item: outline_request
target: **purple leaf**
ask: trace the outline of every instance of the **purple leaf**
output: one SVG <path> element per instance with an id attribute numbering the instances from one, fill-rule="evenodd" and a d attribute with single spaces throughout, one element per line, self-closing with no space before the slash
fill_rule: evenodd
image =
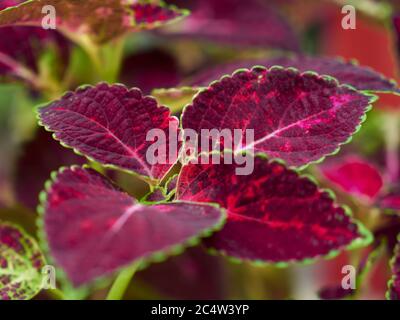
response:
<path id="1" fill-rule="evenodd" d="M 352 219 L 348 212 L 335 204 L 330 193 L 319 189 L 313 181 L 306 177 L 299 176 L 295 171 L 287 169 L 283 164 L 273 161 L 269 161 L 260 156 L 256 156 L 252 175 L 236 175 L 235 171 L 238 165 L 232 164 L 191 164 L 184 166 L 179 177 L 176 199 L 200 202 L 214 202 L 227 209 L 228 221 L 224 228 L 206 241 L 207 245 L 218 250 L 227 255 L 237 258 L 271 263 L 300 261 L 326 255 L 332 257 L 340 250 L 353 248 L 367 244 L 370 240 L 370 234 L 366 229 Z"/>
<path id="2" fill-rule="evenodd" d="M 368 201 L 372 201 L 379 193 L 383 185 L 383 180 L 379 170 L 365 160 L 355 156 L 350 156 L 329 165 L 325 165 L 320 168 L 324 176 L 332 183 L 337 186 L 343 191 L 357 197 L 360 197 Z"/>
<path id="3" fill-rule="evenodd" d="M 224 43 L 236 45 L 246 45 L 279 48 L 287 50 L 299 51 L 299 43 L 295 33 L 284 18 L 279 14 L 269 5 L 263 4 L 256 0 L 249 0 L 245 2 L 238 0 L 206 0 L 189 1 L 169 1 L 190 8 L 193 13 L 182 24 L 178 30 L 174 29 L 169 32 L 175 35 L 188 37 L 189 39 L 198 38 L 213 41 L 217 43 Z"/>
<path id="4" fill-rule="evenodd" d="M 232 131 L 236 129 L 241 129 L 243 134 L 242 145 L 241 149 L 236 146 L 235 151 L 248 150 L 254 147 L 255 152 L 263 152 L 273 158 L 280 158 L 286 161 L 290 166 L 301 166 L 321 160 L 325 156 L 337 152 L 341 144 L 347 143 L 360 126 L 375 97 L 360 93 L 349 87 L 343 85 L 339 86 L 335 80 L 310 73 L 300 73 L 292 69 L 254 67 L 251 71 L 247 70 L 241 70 L 214 83 L 197 95 L 192 104 L 185 108 L 182 120 L 183 129 L 191 129 L 199 133 L 204 129 L 228 129 Z M 245 141 L 245 133 L 246 129 L 254 130 L 254 142 L 249 143 Z"/>
<path id="5" fill-rule="evenodd" d="M 86 159 L 75 154 L 59 145 L 48 133 L 41 129 L 36 134 L 35 138 L 22 147 L 22 150 L 16 166 L 14 183 L 16 196 L 18 201 L 27 207 L 36 210 L 38 203 L 38 195 L 42 190 L 44 184 L 52 171 L 56 170 L 60 167 L 75 164 L 84 164 Z"/>
<path id="6" fill-rule="evenodd" d="M 50 5 L 55 8 L 57 16 L 57 29 L 67 34 L 83 35 L 84 34 L 89 35 L 96 43 L 104 43 L 120 36 L 130 31 L 135 31 L 141 29 L 151 29 L 185 16 L 189 13 L 185 10 L 179 10 L 174 7 L 169 7 L 162 4 L 132 3 L 122 0 L 85 0 L 84 2 L 75 0 L 32 0 L 0 12 L 0 26 L 41 26 L 43 18 L 42 7 Z"/>
<path id="7" fill-rule="evenodd" d="M 353 61 L 347 62 L 342 59 L 327 57 L 297 56 L 285 56 L 266 59 L 258 59 L 239 61 L 227 64 L 217 66 L 213 68 L 206 70 L 189 80 L 189 85 L 198 86 L 207 86 L 213 81 L 221 77 L 226 74 L 230 74 L 236 70 L 242 68 L 250 68 L 255 65 L 260 65 L 269 68 L 276 65 L 286 67 L 292 67 L 297 69 L 301 72 L 312 71 L 322 75 L 328 75 L 337 79 L 342 84 L 348 84 L 359 90 L 364 91 L 391 93 L 396 93 L 400 94 L 400 90 L 397 84 L 394 80 L 388 79 L 383 75 L 365 66 L 359 66 Z"/>
<path id="8" fill-rule="evenodd" d="M 200 237 L 208 236 L 215 230 L 220 228 L 224 221 L 224 213 L 214 206 L 181 202 L 150 206 L 141 205 L 102 175 L 89 168 L 72 167 L 63 169 L 53 176 L 53 183 L 47 186 L 47 192 L 41 195 L 44 233 L 47 240 L 51 256 L 64 271 L 75 286 L 86 284 L 96 279 L 107 275 L 122 267 L 138 262 L 143 266 L 151 262 L 164 260 L 166 256 L 179 253 L 187 246 L 196 244 Z"/>
<path id="9" fill-rule="evenodd" d="M 44 258 L 35 240 L 18 227 L 8 223 L 0 221 L 0 300 L 27 300 L 33 298 L 41 290 L 42 282 L 42 269 L 45 264 Z"/>
<path id="10" fill-rule="evenodd" d="M 128 90 L 124 85 L 110 85 L 102 83 L 95 86 L 87 86 L 66 94 L 59 100 L 39 109 L 39 115 L 41 123 L 46 129 L 55 133 L 54 137 L 65 145 L 100 163 L 117 167 L 134 172 L 148 179 L 155 180 L 161 179 L 176 161 L 176 154 L 169 158 L 169 151 L 166 145 L 165 155 L 167 164 L 150 164 L 146 157 L 147 149 L 155 142 L 146 140 L 146 136 L 149 130 L 156 129 L 164 131 L 168 143 L 169 135 L 169 125 L 174 133 L 178 134 L 178 120 L 171 116 L 168 108 L 159 106 L 154 98 L 147 96 L 143 96 L 139 89 Z"/>
<path id="11" fill-rule="evenodd" d="M 394 255 L 391 261 L 392 277 L 388 284 L 389 289 L 386 295 L 387 299 L 394 300 L 400 300 L 400 238 L 399 236 L 397 246 L 396 246 L 394 251 Z"/>

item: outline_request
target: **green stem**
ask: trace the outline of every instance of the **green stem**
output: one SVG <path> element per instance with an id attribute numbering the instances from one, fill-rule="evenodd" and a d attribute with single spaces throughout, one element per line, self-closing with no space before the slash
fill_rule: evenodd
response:
<path id="1" fill-rule="evenodd" d="M 113 284 L 108 294 L 106 299 L 109 300 L 121 300 L 125 292 L 128 287 L 130 282 L 134 275 L 139 265 L 135 264 L 129 267 L 128 267 L 120 272 Z"/>

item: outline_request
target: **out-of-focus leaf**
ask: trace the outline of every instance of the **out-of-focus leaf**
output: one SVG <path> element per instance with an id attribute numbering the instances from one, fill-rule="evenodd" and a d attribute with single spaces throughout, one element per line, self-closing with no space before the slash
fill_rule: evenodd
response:
<path id="1" fill-rule="evenodd" d="M 32 298 L 41 290 L 42 282 L 42 274 L 41 270 L 45 263 L 44 258 L 37 244 L 33 238 L 25 234 L 25 232 L 15 225 L 0 221 L 0 300 L 27 300 Z"/>
<path id="2" fill-rule="evenodd" d="M 132 3 L 128 1 L 120 0 L 31 0 L 14 7 L 9 8 L 0 12 L 0 27 L 9 26 L 41 26 L 44 16 L 42 12 L 42 8 L 50 5 L 55 8 L 57 19 L 57 29 L 73 37 L 78 37 L 84 35 L 89 35 L 96 43 L 104 43 L 122 35 L 128 32 L 143 29 L 151 29 L 183 17 L 189 13 L 185 10 L 180 10 L 175 7 L 170 7 L 163 4 L 136 2 Z"/>

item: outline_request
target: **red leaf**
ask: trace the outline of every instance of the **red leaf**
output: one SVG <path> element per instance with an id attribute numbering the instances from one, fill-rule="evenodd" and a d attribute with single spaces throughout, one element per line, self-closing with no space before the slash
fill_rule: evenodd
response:
<path id="1" fill-rule="evenodd" d="M 57 16 L 57 29 L 67 34 L 71 35 L 80 36 L 84 34 L 89 35 L 95 42 L 102 43 L 109 41 L 122 35 L 130 31 L 135 31 L 139 29 L 151 29 L 185 16 L 189 13 L 184 10 L 179 10 L 174 7 L 169 7 L 162 4 L 148 4 L 138 3 L 130 4 L 126 1 L 122 0 L 87 0 L 83 1 L 75 0 L 32 0 L 0 12 L 0 26 L 37 26 L 41 27 L 43 18 L 42 7 L 50 5 L 55 8 Z"/>
<path id="2" fill-rule="evenodd" d="M 350 156 L 342 160 L 329 165 L 322 166 L 321 171 L 326 178 L 345 192 L 347 192 L 352 195 L 363 198 L 369 201 L 373 200 L 379 193 L 383 185 L 383 180 L 379 172 L 379 170 L 365 160 L 355 156 Z"/>
<path id="3" fill-rule="evenodd" d="M 387 293 L 387 299 L 394 300 L 400 300 L 400 238 L 399 236 L 398 241 L 399 241 L 394 251 L 394 255 L 391 262 L 391 267 L 393 276 L 392 277 L 388 284 L 389 289 Z"/>
<path id="4" fill-rule="evenodd" d="M 325 255 L 333 256 L 339 250 L 366 244 L 370 239 L 369 232 L 360 225 L 353 221 L 345 209 L 336 205 L 328 192 L 319 190 L 316 184 L 308 178 L 299 176 L 295 171 L 288 169 L 282 164 L 256 156 L 253 175 L 236 175 L 235 169 L 239 166 L 235 165 L 191 164 L 184 166 L 178 180 L 177 199 L 204 202 L 215 202 L 228 210 L 228 220 L 224 229 L 205 242 L 210 246 L 230 256 L 242 259 L 275 263 L 280 262 L 299 261 Z"/>
<path id="5" fill-rule="evenodd" d="M 178 120 L 170 115 L 169 109 L 165 107 L 158 107 L 156 99 L 143 95 L 139 89 L 128 90 L 124 85 L 108 85 L 103 83 L 95 86 L 87 86 L 66 94 L 59 100 L 39 109 L 40 122 L 50 131 L 55 132 L 54 137 L 67 146 L 72 148 L 88 157 L 105 165 L 110 165 L 135 172 L 140 175 L 155 180 L 162 178 L 176 160 L 176 155 L 165 164 L 149 164 L 146 158 L 146 152 L 153 141 L 146 141 L 146 133 L 152 129 L 159 129 L 164 131 L 168 142 L 169 134 L 169 126 L 178 133 Z M 168 159 L 168 150 L 165 150 L 166 159 Z"/>
<path id="6" fill-rule="evenodd" d="M 250 129 L 254 130 L 254 143 L 247 145 L 243 135 L 242 142 L 245 150 L 253 146 L 256 152 L 266 152 L 270 157 L 284 159 L 289 165 L 302 166 L 319 160 L 325 156 L 336 152 L 341 144 L 348 142 L 352 134 L 356 132 L 363 120 L 371 102 L 375 101 L 375 97 L 362 94 L 346 86 L 340 86 L 334 80 L 308 73 L 301 74 L 294 70 L 275 67 L 268 70 L 260 67 L 256 67 L 251 70 L 241 70 L 229 77 L 225 77 L 198 94 L 191 105 L 185 108 L 182 120 L 183 129 L 191 128 L 200 134 L 201 129 Z"/>
<path id="7" fill-rule="evenodd" d="M 348 62 L 344 60 L 330 57 L 322 57 L 302 56 L 287 56 L 264 59 L 238 61 L 233 63 L 222 65 L 206 70 L 190 80 L 189 84 L 195 86 L 207 86 L 208 84 L 226 74 L 230 74 L 240 68 L 250 68 L 255 65 L 260 65 L 268 68 L 274 66 L 292 67 L 297 69 L 301 72 L 312 71 L 322 75 L 328 75 L 337 79 L 342 84 L 348 84 L 359 90 L 364 91 L 391 93 L 396 93 L 400 94 L 400 90 L 396 82 L 375 71 L 369 67 L 357 65 L 354 61 Z"/>
<path id="8" fill-rule="evenodd" d="M 172 34 L 192 38 L 198 38 L 213 41 L 219 43 L 226 43 L 236 45 L 246 45 L 279 48 L 287 50 L 299 51 L 299 43 L 296 34 L 285 19 L 270 5 L 263 4 L 256 0 L 248 0 L 244 2 L 240 0 L 204 0 L 186 1 L 171 1 L 191 9 L 192 13 L 182 24 L 178 30 L 169 30 Z"/>
<path id="9" fill-rule="evenodd" d="M 44 216 L 44 231 L 49 245 L 50 253 L 58 265 L 62 267 L 75 286 L 83 285 L 127 265 L 140 261 L 144 265 L 150 262 L 162 260 L 168 255 L 175 254 L 182 251 L 184 247 L 196 244 L 200 237 L 209 236 L 211 232 L 221 227 L 224 220 L 224 215 L 218 208 L 208 205 L 179 202 L 150 206 L 146 206 L 138 203 L 126 193 L 122 191 L 109 180 L 92 169 L 72 167 L 60 171 L 54 178 L 54 183 L 47 188 L 47 200 L 42 195 Z"/>

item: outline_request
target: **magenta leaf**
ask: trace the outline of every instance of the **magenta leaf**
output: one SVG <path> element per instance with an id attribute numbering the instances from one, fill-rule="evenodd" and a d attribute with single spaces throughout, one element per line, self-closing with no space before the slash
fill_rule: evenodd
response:
<path id="1" fill-rule="evenodd" d="M 375 71 L 368 67 L 358 65 L 353 61 L 348 62 L 342 59 L 327 57 L 297 56 L 285 56 L 266 59 L 249 60 L 239 61 L 222 65 L 206 70 L 189 80 L 189 84 L 195 86 L 207 86 L 213 81 L 226 74 L 230 74 L 240 68 L 250 68 L 255 65 L 260 65 L 269 68 L 273 66 L 293 67 L 297 69 L 301 72 L 312 71 L 322 75 L 327 75 L 336 78 L 340 83 L 349 85 L 361 91 L 379 92 L 388 93 L 395 93 L 400 94 L 400 90 L 396 82 Z"/>
<path id="2" fill-rule="evenodd" d="M 146 136 L 150 129 L 159 129 L 166 133 L 166 144 L 170 136 L 170 129 L 178 134 L 178 119 L 171 116 L 168 108 L 159 106 L 154 98 L 147 96 L 143 96 L 139 89 L 128 90 L 124 85 L 110 85 L 102 83 L 95 86 L 86 86 L 66 94 L 59 100 L 39 109 L 40 123 L 48 130 L 54 132 L 54 137 L 64 145 L 73 149 L 91 159 L 105 165 L 113 166 L 134 172 L 150 180 L 159 180 L 164 176 L 176 161 L 176 154 L 170 158 L 168 147 L 163 154 L 168 161 L 164 164 L 157 163 L 152 165 L 147 159 L 146 154 L 153 141 L 146 141 Z"/>
<path id="3" fill-rule="evenodd" d="M 302 177 L 279 162 L 269 161 L 259 154 L 255 157 L 254 170 L 251 175 L 236 175 L 237 164 L 188 164 L 183 167 L 178 182 L 176 197 L 179 200 L 202 202 L 214 202 L 227 209 L 228 220 L 224 228 L 206 241 L 207 245 L 227 255 L 235 258 L 272 263 L 302 261 L 326 255 L 332 257 L 345 248 L 352 249 L 369 243 L 372 237 L 362 225 L 352 219 L 346 209 L 335 204 L 331 193 L 319 189 L 313 181 L 306 177 Z"/>
<path id="4" fill-rule="evenodd" d="M 251 70 L 241 70 L 214 83 L 197 95 L 192 104 L 185 108 L 182 119 L 183 129 L 191 129 L 199 133 L 204 129 L 239 129 L 243 132 L 242 146 L 234 151 L 249 150 L 253 147 L 256 152 L 263 152 L 273 158 L 280 158 L 286 161 L 290 166 L 301 166 L 321 160 L 325 156 L 336 152 L 342 144 L 347 143 L 365 119 L 365 114 L 376 97 L 360 93 L 349 87 L 344 85 L 339 86 L 333 78 L 322 77 L 312 73 L 300 73 L 293 69 L 283 69 L 279 67 L 268 69 L 260 67 L 255 67 Z M 254 142 L 247 143 L 243 130 L 254 130 Z"/>
<path id="5" fill-rule="evenodd" d="M 42 269 L 45 264 L 45 260 L 35 240 L 18 227 L 8 223 L 0 221 L 0 300 L 27 300 L 33 298 L 41 290 L 42 282 Z"/>
<path id="6" fill-rule="evenodd" d="M 238 0 L 198 0 L 186 1 L 180 0 L 171 2 L 190 8 L 192 12 L 191 16 L 184 20 L 180 28 L 175 29 L 168 31 L 174 35 L 186 37 L 191 39 L 197 38 L 218 43 L 223 43 L 240 46 L 257 46 L 278 48 L 288 50 L 299 51 L 299 43 L 296 35 L 294 31 L 285 19 L 271 6 L 256 0 L 249 0 L 245 2 Z"/>
<path id="7" fill-rule="evenodd" d="M 386 295 L 387 299 L 394 300 L 400 300 L 400 237 L 398 237 L 398 243 L 394 250 L 394 255 L 391 261 L 392 277 L 388 284 L 388 290 Z"/>
<path id="8" fill-rule="evenodd" d="M 42 7 L 50 5 L 55 8 L 57 16 L 57 29 L 66 34 L 78 36 L 89 35 L 94 42 L 100 43 L 104 43 L 120 36 L 130 31 L 135 31 L 141 29 L 151 29 L 185 16 L 189 13 L 185 10 L 179 10 L 175 7 L 171 6 L 167 6 L 162 3 L 158 4 L 154 4 L 138 2 L 132 3 L 122 0 L 85 0 L 84 2 L 75 0 L 32 0 L 15 7 L 11 7 L 4 11 L 0 12 L 0 27 L 9 26 L 41 26 L 43 18 Z"/>
<path id="9" fill-rule="evenodd" d="M 379 193 L 383 185 L 383 179 L 378 169 L 367 161 L 356 156 L 349 156 L 339 161 L 335 162 L 331 164 L 322 166 L 321 170 L 324 176 L 332 183 L 337 186 L 343 191 L 348 193 L 354 196 L 359 197 L 368 201 L 372 201 Z"/>
<path id="10" fill-rule="evenodd" d="M 392 188 L 389 192 L 383 194 L 377 199 L 376 204 L 379 208 L 391 211 L 400 211 L 400 186 L 397 186 Z"/>
<path id="11" fill-rule="evenodd" d="M 184 202 L 179 202 L 149 206 L 140 204 L 102 175 L 89 168 L 73 167 L 61 169 L 58 174 L 54 175 L 52 184 L 47 184 L 47 191 L 41 195 L 44 233 L 48 244 L 50 254 L 58 265 L 62 268 L 75 286 L 80 286 L 107 275 L 122 267 L 139 262 L 144 266 L 151 262 L 164 260 L 166 256 L 179 253 L 187 246 L 195 245 L 201 237 L 209 236 L 213 231 L 221 227 L 225 219 L 224 212 L 214 206 Z"/>

